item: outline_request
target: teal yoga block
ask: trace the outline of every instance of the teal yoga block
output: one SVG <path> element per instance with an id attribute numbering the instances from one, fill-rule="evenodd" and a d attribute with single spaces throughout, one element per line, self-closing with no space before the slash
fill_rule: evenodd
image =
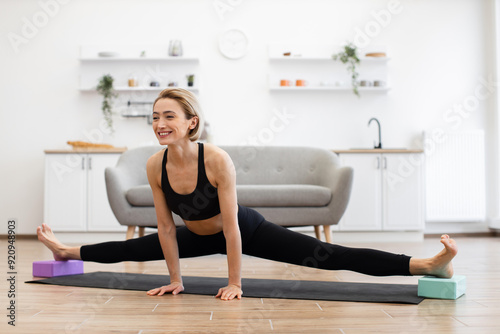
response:
<path id="1" fill-rule="evenodd" d="M 422 297 L 444 299 L 457 299 L 465 293 L 466 289 L 466 277 L 459 275 L 455 275 L 451 278 L 447 279 L 443 278 L 439 278 L 431 276 L 426 276 L 419 279 L 418 284 L 418 296 Z"/>

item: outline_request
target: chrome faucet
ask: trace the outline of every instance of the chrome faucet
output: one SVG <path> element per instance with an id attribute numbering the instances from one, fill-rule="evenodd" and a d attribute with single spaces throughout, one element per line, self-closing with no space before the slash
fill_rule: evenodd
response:
<path id="1" fill-rule="evenodd" d="M 378 144 L 376 147 L 374 143 L 374 148 L 376 149 L 380 149 L 382 148 L 381 137 L 381 129 L 380 122 L 375 118 L 371 118 L 368 123 L 368 126 L 370 126 L 371 122 L 375 120 L 378 125 Z"/>

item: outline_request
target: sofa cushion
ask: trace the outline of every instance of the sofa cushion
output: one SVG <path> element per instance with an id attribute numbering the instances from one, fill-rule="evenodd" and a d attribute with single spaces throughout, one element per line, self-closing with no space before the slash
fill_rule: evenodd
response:
<path id="1" fill-rule="evenodd" d="M 330 203 L 332 195 L 330 188 L 313 185 L 308 185 L 292 184 L 290 185 L 237 185 L 237 191 L 238 203 L 244 206 L 253 207 L 316 207 L 325 206 Z M 130 188 L 125 195 L 128 202 L 134 206 L 154 206 L 152 191 L 149 185 L 143 185 Z"/>
<path id="2" fill-rule="evenodd" d="M 128 202 L 133 206 L 154 206 L 153 194 L 150 186 L 147 184 L 145 185 L 137 186 L 129 189 L 126 193 L 125 196 Z"/>
<path id="3" fill-rule="evenodd" d="M 329 205 L 332 196 L 331 189 L 322 186 L 299 184 L 290 184 L 288 185 L 237 185 L 237 191 L 238 203 L 244 206 L 253 207 L 317 207 Z"/>

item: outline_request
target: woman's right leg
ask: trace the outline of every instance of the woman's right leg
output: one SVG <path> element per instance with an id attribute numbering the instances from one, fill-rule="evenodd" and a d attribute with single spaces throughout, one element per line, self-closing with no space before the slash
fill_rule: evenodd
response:
<path id="1" fill-rule="evenodd" d="M 145 261 L 164 260 L 164 255 L 158 237 L 157 233 L 134 239 L 123 241 L 116 241 L 73 247 L 67 246 L 61 243 L 54 235 L 49 226 L 45 224 L 37 228 L 38 239 L 53 252 L 55 260 L 66 260 L 73 259 L 103 263 L 113 263 L 125 261 Z M 180 258 L 187 258 L 225 252 L 225 240 L 222 232 L 211 236 L 200 236 L 193 233 L 184 226 L 177 228 L 176 232 Z"/>
<path id="2" fill-rule="evenodd" d="M 63 244 L 55 237 L 52 231 L 48 225 L 44 224 L 37 227 L 37 235 L 39 240 L 48 248 L 53 252 L 54 259 L 58 261 L 69 260 L 81 260 L 80 253 L 80 247 L 70 247 Z"/>
<path id="3" fill-rule="evenodd" d="M 154 233 L 139 238 L 122 241 L 107 242 L 98 244 L 81 246 L 80 254 L 82 260 L 104 263 L 113 263 L 125 261 L 135 261 L 139 262 L 159 260 L 163 260 L 164 256 L 162 248 L 158 237 L 158 233 Z M 214 254 L 223 252 L 225 249 L 225 240 L 222 232 L 213 235 L 203 236 L 198 235 L 188 230 L 186 226 L 176 228 L 176 234 L 179 252 L 179 258 L 187 258 Z"/>
<path id="4" fill-rule="evenodd" d="M 162 249 L 158 237 L 158 233 L 154 233 L 139 238 L 131 239 L 124 241 L 115 241 L 81 246 L 80 255 L 82 260 L 103 263 L 115 263 L 125 261 L 139 261 L 137 262 L 160 260 L 164 259 Z"/>
<path id="5" fill-rule="evenodd" d="M 57 239 L 48 225 L 43 224 L 37 228 L 38 239 L 53 252 L 54 260 L 69 260 L 71 259 L 104 263 L 113 263 L 125 261 L 142 261 L 159 260 L 164 259 L 157 233 L 145 236 L 140 238 L 123 241 L 106 242 L 91 245 L 77 246 L 76 247 L 66 246 Z"/>

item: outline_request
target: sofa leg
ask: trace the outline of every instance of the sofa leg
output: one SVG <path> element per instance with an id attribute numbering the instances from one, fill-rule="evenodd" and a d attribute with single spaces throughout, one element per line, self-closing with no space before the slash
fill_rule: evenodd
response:
<path id="1" fill-rule="evenodd" d="M 136 226 L 128 226 L 127 232 L 126 235 L 126 240 L 132 239 L 134 237 L 135 231 Z"/>
<path id="2" fill-rule="evenodd" d="M 332 243 L 331 233 L 330 226 L 330 225 L 324 225 L 323 227 L 324 229 L 325 239 L 327 243 Z"/>
<path id="3" fill-rule="evenodd" d="M 139 237 L 143 237 L 145 234 L 145 227 L 141 226 L 138 229 L 138 235 Z"/>
<path id="4" fill-rule="evenodd" d="M 316 238 L 319 240 L 321 240 L 321 234 L 320 227 L 319 225 L 315 225 L 314 227 Z"/>

